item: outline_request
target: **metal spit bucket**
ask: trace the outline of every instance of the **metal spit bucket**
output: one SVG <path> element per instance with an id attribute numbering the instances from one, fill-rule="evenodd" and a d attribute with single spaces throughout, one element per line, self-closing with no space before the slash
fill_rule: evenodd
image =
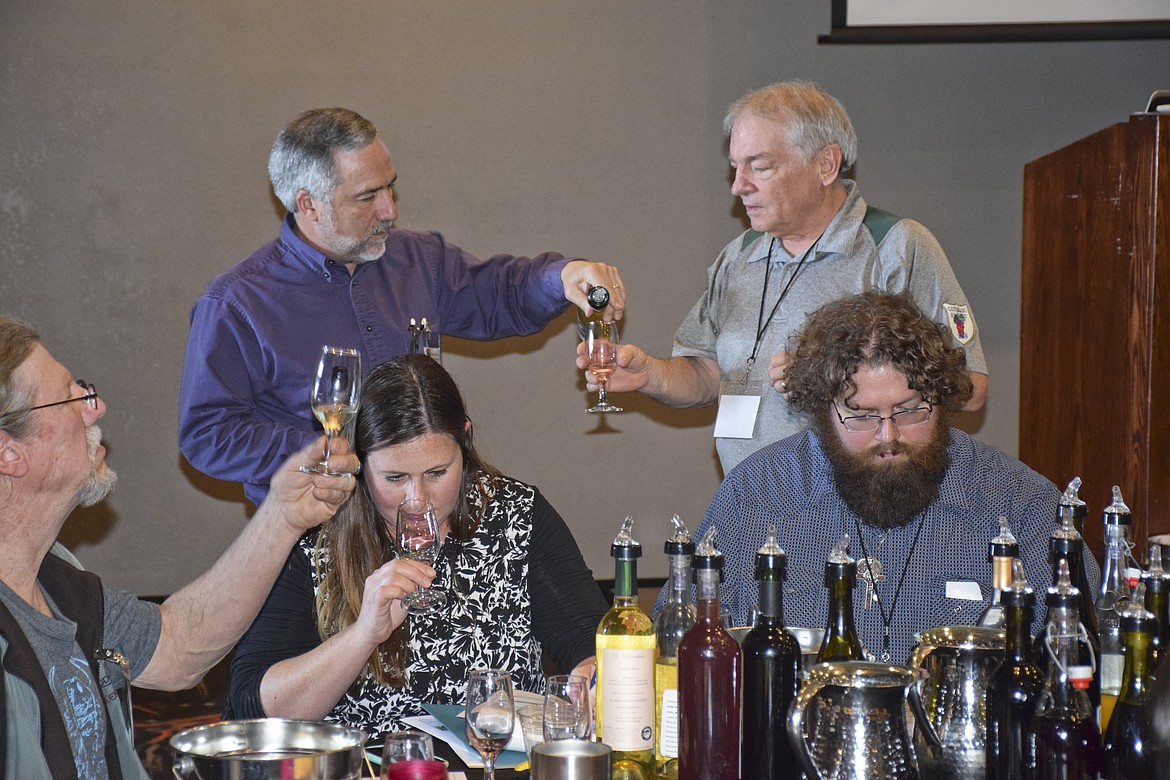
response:
<path id="1" fill-rule="evenodd" d="M 366 734 L 359 730 L 322 722 L 275 719 L 226 721 L 185 730 L 172 737 L 170 743 L 174 753 L 174 773 L 178 780 L 356 780 L 360 777 Z"/>

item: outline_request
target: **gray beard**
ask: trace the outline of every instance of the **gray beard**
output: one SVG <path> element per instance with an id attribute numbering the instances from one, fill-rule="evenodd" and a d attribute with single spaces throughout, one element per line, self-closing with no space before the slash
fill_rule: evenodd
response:
<path id="1" fill-rule="evenodd" d="M 908 445 L 899 441 L 882 447 L 906 454 L 892 464 L 875 460 L 873 448 L 858 454 L 845 449 L 829 420 L 818 417 L 813 425 L 831 465 L 831 473 L 838 492 L 845 504 L 864 524 L 883 529 L 888 529 L 905 526 L 937 499 L 941 482 L 950 463 L 948 448 L 949 427 L 945 418 L 940 416 L 930 439 L 921 445 Z"/>
<path id="2" fill-rule="evenodd" d="M 90 507 L 102 501 L 115 487 L 117 480 L 117 474 L 107 465 L 104 475 L 98 475 L 97 456 L 97 450 L 101 440 L 101 432 L 99 427 L 95 425 L 86 429 L 87 444 L 91 466 L 90 474 L 86 482 L 81 486 L 75 499 L 77 505 L 83 507 Z"/>

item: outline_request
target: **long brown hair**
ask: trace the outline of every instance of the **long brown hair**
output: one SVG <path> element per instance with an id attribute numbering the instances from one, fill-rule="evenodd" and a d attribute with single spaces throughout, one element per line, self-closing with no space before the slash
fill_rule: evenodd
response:
<path id="1" fill-rule="evenodd" d="M 449 521 L 450 535 L 460 543 L 472 537 L 479 523 L 469 496 L 474 490 L 480 493 L 479 506 L 485 507 L 493 494 L 499 473 L 477 455 L 463 400 L 454 380 L 433 358 L 414 354 L 397 357 L 373 369 L 364 381 L 357 414 L 344 429 L 363 465 L 369 454 L 384 447 L 402 444 L 427 434 L 447 434 L 458 444 L 462 454 L 461 497 Z M 319 536 L 313 564 L 321 576 L 316 598 L 318 632 L 323 640 L 354 623 L 360 612 L 366 577 L 395 555 L 393 540 L 378 512 L 363 471 L 353 495 Z M 405 684 L 404 657 L 407 623 L 403 623 L 371 656 L 368 667 L 372 675 L 383 684 L 399 687 Z"/>

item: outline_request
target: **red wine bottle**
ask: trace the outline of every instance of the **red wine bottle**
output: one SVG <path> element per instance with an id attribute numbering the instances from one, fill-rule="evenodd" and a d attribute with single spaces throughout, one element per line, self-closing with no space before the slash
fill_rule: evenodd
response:
<path id="1" fill-rule="evenodd" d="M 697 546 L 693 561 L 697 590 L 696 621 L 684 636 L 678 647 L 680 733 L 679 778 L 711 780 L 739 780 L 741 652 L 738 643 L 724 628 L 720 613 L 719 587 L 724 557 L 714 548 L 714 531 L 712 527 Z"/>

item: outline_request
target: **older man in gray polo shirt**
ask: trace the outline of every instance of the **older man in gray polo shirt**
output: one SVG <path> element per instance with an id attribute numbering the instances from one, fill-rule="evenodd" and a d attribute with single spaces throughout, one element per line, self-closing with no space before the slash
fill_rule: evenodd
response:
<path id="1" fill-rule="evenodd" d="M 788 409 L 784 377 L 788 336 L 803 325 L 806 314 L 831 301 L 866 290 L 908 293 L 919 307 L 948 328 L 965 352 L 974 390 L 963 411 L 982 409 L 988 389 L 987 367 L 972 311 L 939 243 L 923 225 L 867 206 L 855 182 L 839 178 L 856 159 L 856 136 L 845 110 L 837 100 L 808 82 L 779 83 L 748 94 L 732 106 L 725 121 L 734 180 L 731 192 L 741 199 L 752 227 L 729 243 L 709 269 L 707 289 L 676 333 L 672 358 L 655 358 L 633 344 L 622 345 L 608 388 L 612 392 L 639 391 L 674 407 L 701 406 L 720 401 L 714 436 L 724 473 L 756 450 L 802 429 L 808 420 Z"/>

